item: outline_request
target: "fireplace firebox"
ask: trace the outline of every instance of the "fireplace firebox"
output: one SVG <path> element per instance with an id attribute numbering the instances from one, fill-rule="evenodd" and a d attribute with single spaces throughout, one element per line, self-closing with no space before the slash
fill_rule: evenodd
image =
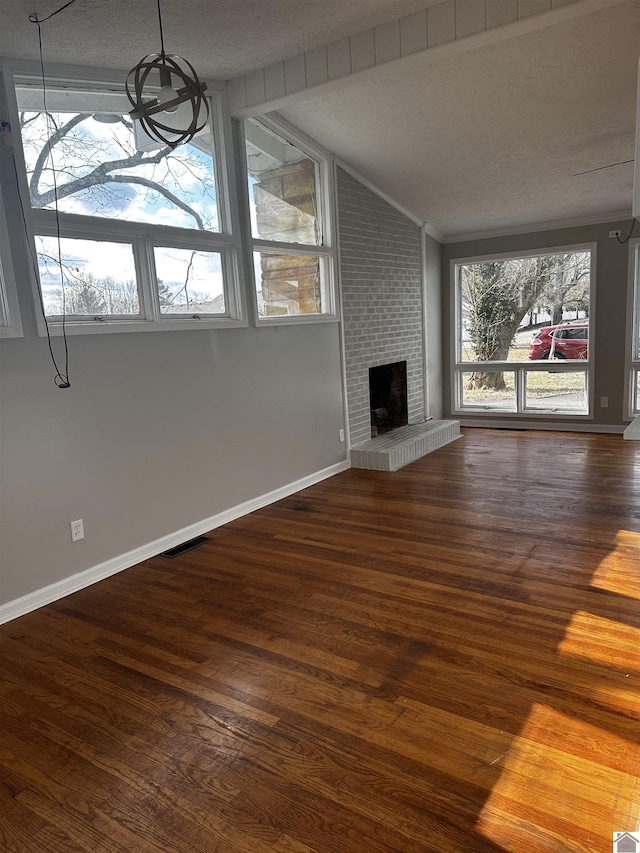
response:
<path id="1" fill-rule="evenodd" d="M 373 438 L 377 435 L 408 424 L 407 379 L 407 361 L 402 361 L 369 368 L 369 382 L 371 421 L 371 434 Z"/>

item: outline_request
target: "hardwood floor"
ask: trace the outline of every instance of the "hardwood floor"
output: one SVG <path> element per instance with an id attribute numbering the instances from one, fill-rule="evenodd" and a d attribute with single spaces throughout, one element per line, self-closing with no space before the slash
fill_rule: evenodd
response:
<path id="1" fill-rule="evenodd" d="M 9 853 L 130 853 L 341 853 L 611 851 L 613 831 L 637 831 L 640 818 L 640 444 L 614 436 L 475 430 L 466 430 L 462 439 L 394 474 L 353 469 L 211 533 L 211 542 L 174 560 L 161 556 L 0 628 L 0 849 Z"/>

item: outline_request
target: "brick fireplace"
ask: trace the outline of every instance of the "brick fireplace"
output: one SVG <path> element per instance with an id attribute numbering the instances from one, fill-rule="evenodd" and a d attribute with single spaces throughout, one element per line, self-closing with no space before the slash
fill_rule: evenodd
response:
<path id="1" fill-rule="evenodd" d="M 420 227 L 344 170 L 338 169 L 338 198 L 340 225 L 340 245 L 346 380 L 351 446 L 357 445 L 371 439 L 371 406 L 369 378 L 371 368 L 405 362 L 406 412 L 404 424 L 422 423 L 425 416 L 424 336 L 423 327 L 421 236 Z"/>
<path id="2" fill-rule="evenodd" d="M 459 423 L 455 421 L 425 421 L 425 355 L 426 335 L 424 319 L 421 240 L 423 236 L 418 225 L 346 171 L 338 169 L 338 204 L 340 223 L 340 252 L 346 381 L 351 453 L 351 462 L 354 467 L 394 471 L 460 436 Z"/>

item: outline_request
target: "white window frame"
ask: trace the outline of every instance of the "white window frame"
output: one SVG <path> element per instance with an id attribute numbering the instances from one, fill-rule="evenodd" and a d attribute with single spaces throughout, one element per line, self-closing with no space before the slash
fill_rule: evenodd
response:
<path id="1" fill-rule="evenodd" d="M 0 338 L 8 338 L 23 337 L 23 332 L 19 308 L 17 290 L 11 253 L 10 242 L 5 214 L 4 201 L 0 187 Z M 4 143 L 0 135 L 0 145 Z"/>
<path id="2" fill-rule="evenodd" d="M 629 240 L 628 278 L 627 323 L 626 364 L 625 374 L 627 378 L 624 394 L 624 421 L 632 421 L 640 412 L 640 396 L 637 392 L 637 377 L 640 373 L 640 351 L 635 352 L 636 348 L 640 349 L 638 345 L 640 330 L 640 238 Z"/>
<path id="3" fill-rule="evenodd" d="M 317 214 L 323 241 L 318 245 L 266 240 L 253 236 L 251 225 L 249 192 L 244 121 L 239 123 L 239 146 L 241 154 L 244 211 L 247 234 L 247 267 L 251 284 L 251 297 L 253 321 L 258 326 L 272 326 L 332 322 L 339 321 L 339 309 L 337 295 L 338 267 L 336 244 L 337 227 L 336 218 L 336 193 L 334 175 L 335 163 L 332 155 L 280 116 L 272 114 L 251 118 L 299 149 L 318 165 L 317 200 Z M 323 309 L 322 313 L 273 316 L 259 316 L 253 254 L 261 251 L 266 253 L 314 257 L 319 259 Z"/>
<path id="4" fill-rule="evenodd" d="M 596 260 L 597 242 L 555 247 L 499 253 L 452 259 L 450 263 L 450 298 L 452 325 L 450 340 L 450 366 L 451 412 L 460 416 L 466 416 L 506 419 L 523 418 L 538 420 L 594 420 L 595 312 L 596 284 Z M 588 358 L 584 360 L 558 361 L 523 361 L 519 362 L 499 361 L 462 362 L 459 335 L 461 325 L 461 296 L 458 284 L 458 268 L 465 265 L 520 258 L 527 258 L 586 251 L 590 252 L 589 338 Z M 577 412 L 566 409 L 534 409 L 526 407 L 526 373 L 538 371 L 550 373 L 577 372 L 585 373 L 585 393 L 587 404 L 587 412 Z M 515 394 L 516 410 L 510 411 L 476 405 L 463 405 L 462 374 L 476 371 L 489 372 L 515 372 Z"/>
<path id="5" fill-rule="evenodd" d="M 246 327 L 248 323 L 244 290 L 240 285 L 244 269 L 239 209 L 233 189 L 236 185 L 230 122 L 223 83 L 208 82 L 208 94 L 210 98 L 216 191 L 218 204 L 220 231 L 214 232 L 135 222 L 65 213 L 59 213 L 61 237 L 131 244 L 134 255 L 141 315 L 91 317 L 43 315 L 39 278 L 34 264 L 29 265 L 38 334 L 45 337 L 48 328 L 50 335 L 73 334 L 101 334 L 114 332 L 183 330 Z M 182 248 L 221 253 L 225 313 L 218 315 L 163 315 L 160 310 L 153 255 L 154 246 Z M 41 83 L 40 66 L 30 62 L 3 60 L 4 88 L 12 124 L 17 130 L 14 135 L 15 157 L 18 170 L 18 183 L 27 224 L 29 249 L 32 258 L 36 258 L 35 235 L 55 236 L 57 227 L 55 211 L 31 209 L 25 164 L 20 137 L 16 86 L 26 82 L 36 86 Z M 69 86 L 75 91 L 124 93 L 124 75 L 115 72 L 61 65 L 46 65 L 46 81 L 51 88 Z"/>

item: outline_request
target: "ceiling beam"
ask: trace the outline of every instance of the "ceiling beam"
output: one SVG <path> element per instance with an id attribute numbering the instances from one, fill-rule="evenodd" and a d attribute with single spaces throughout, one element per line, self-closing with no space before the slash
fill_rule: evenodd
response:
<path id="1" fill-rule="evenodd" d="M 370 75 L 392 63 L 404 62 L 408 66 L 427 57 L 440 59 L 505 40 L 582 16 L 621 3 L 625 0 L 445 0 L 409 16 L 391 21 L 368 30 L 229 80 L 227 85 L 231 113 L 238 118 L 246 118 L 285 108 L 316 93 L 330 91 L 366 74 Z"/>

